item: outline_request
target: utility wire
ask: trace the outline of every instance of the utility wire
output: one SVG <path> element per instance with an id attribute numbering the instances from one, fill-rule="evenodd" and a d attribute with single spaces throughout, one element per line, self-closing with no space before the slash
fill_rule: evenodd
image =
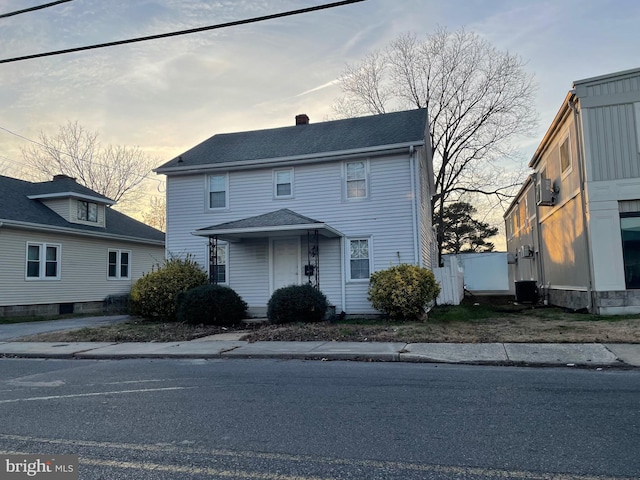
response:
<path id="1" fill-rule="evenodd" d="M 5 59 L 0 60 L 0 64 L 5 63 L 9 63 L 37 58 L 64 54 L 107 47 L 177 36 L 230 27 L 253 23 L 311 12 L 361 2 L 366 0 L 346 0 L 327 4 L 263 16 L 203 27 L 136 38 L 92 45 L 29 55 Z"/>
<path id="2" fill-rule="evenodd" d="M 69 2 L 74 0 L 59 0 L 45 4 L 40 5 L 4 14 L 0 14 L 0 19 L 22 14 L 58 5 L 59 4 Z"/>

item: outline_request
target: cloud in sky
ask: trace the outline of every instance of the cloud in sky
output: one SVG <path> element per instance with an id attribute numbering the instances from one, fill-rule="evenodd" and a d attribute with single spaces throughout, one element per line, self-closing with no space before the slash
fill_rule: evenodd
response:
<path id="1" fill-rule="evenodd" d="M 0 126 L 35 140 L 41 130 L 51 134 L 70 119 L 90 130 L 99 130 L 104 142 L 122 145 L 138 145 L 162 163 L 215 133 L 292 125 L 295 114 L 306 113 L 316 122 L 331 116 L 331 103 L 340 95 L 336 82 L 347 63 L 355 62 L 372 50 L 384 48 L 388 42 L 403 32 L 427 33 L 438 25 L 454 30 L 462 26 L 481 35 L 497 47 L 521 55 L 541 85 L 536 106 L 541 116 L 538 138 L 530 148 L 532 153 L 574 80 L 639 66 L 637 51 L 640 34 L 635 24 L 640 16 L 640 2 L 633 0 L 534 0 L 516 2 L 509 0 L 370 0 L 352 5 L 265 22 L 142 43 L 0 65 Z M 208 1 L 192 0 L 78 0 L 35 12 L 0 20 L 0 59 L 15 56 L 205 26 L 322 4 L 319 0 Z M 0 130 L 0 155 L 19 163 L 25 141 Z M 0 0 L 0 14 L 34 5 L 37 0 Z"/>

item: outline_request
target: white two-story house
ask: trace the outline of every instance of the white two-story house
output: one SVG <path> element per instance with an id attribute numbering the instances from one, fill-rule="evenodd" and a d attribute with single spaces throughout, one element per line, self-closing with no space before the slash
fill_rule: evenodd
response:
<path id="1" fill-rule="evenodd" d="M 319 288 L 335 308 L 348 314 L 376 314 L 366 297 L 371 273 L 403 262 L 430 268 L 434 252 L 430 202 L 433 188 L 433 172 L 426 109 L 420 109 L 379 115 L 310 124 L 307 115 L 297 115 L 295 126 L 215 135 L 158 168 L 156 172 L 167 175 L 167 256 L 190 255 L 207 269 L 212 282 L 228 285 L 244 298 L 252 315 L 263 315 L 272 292 L 284 285 L 310 283 Z"/>

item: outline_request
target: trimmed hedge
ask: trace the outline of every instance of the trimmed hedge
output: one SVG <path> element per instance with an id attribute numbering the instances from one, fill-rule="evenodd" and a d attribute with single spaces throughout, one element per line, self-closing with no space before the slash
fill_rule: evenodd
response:
<path id="1" fill-rule="evenodd" d="M 149 319 L 157 319 L 165 321 L 175 321 L 176 317 L 177 301 L 178 294 L 207 283 L 207 275 L 197 263 L 189 257 L 185 259 L 173 258 L 166 261 L 164 265 L 140 278 L 132 287 L 130 301 L 131 310 L 133 314 Z"/>
<path id="2" fill-rule="evenodd" d="M 178 295 L 177 320 L 185 323 L 224 326 L 231 326 L 239 324 L 246 317 L 247 305 L 237 293 L 229 287 L 218 285 L 203 285 L 187 291 Z"/>
<path id="3" fill-rule="evenodd" d="M 391 268 L 373 273 L 370 278 L 368 297 L 374 308 L 396 320 L 407 320 L 420 318 L 424 314 L 426 306 L 437 298 L 440 291 L 440 287 L 431 271 L 414 265 L 401 264 Z"/>
<path id="4" fill-rule="evenodd" d="M 324 319 L 328 306 L 328 301 L 323 293 L 309 284 L 303 285 L 293 285 L 281 288 L 275 291 L 268 302 L 267 311 L 267 316 L 270 322 L 275 324 L 299 322 L 318 322 Z"/>

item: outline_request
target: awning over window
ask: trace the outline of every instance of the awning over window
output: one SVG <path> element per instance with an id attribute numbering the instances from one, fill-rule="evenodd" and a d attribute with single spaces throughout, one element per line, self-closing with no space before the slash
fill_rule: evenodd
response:
<path id="1" fill-rule="evenodd" d="M 193 235 L 208 237 L 216 237 L 221 240 L 232 242 L 244 239 L 283 236 L 306 235 L 308 231 L 318 231 L 319 235 L 329 238 L 343 237 L 342 233 L 323 222 L 309 218 L 287 209 L 281 209 L 274 212 L 216 225 L 196 230 Z"/>

